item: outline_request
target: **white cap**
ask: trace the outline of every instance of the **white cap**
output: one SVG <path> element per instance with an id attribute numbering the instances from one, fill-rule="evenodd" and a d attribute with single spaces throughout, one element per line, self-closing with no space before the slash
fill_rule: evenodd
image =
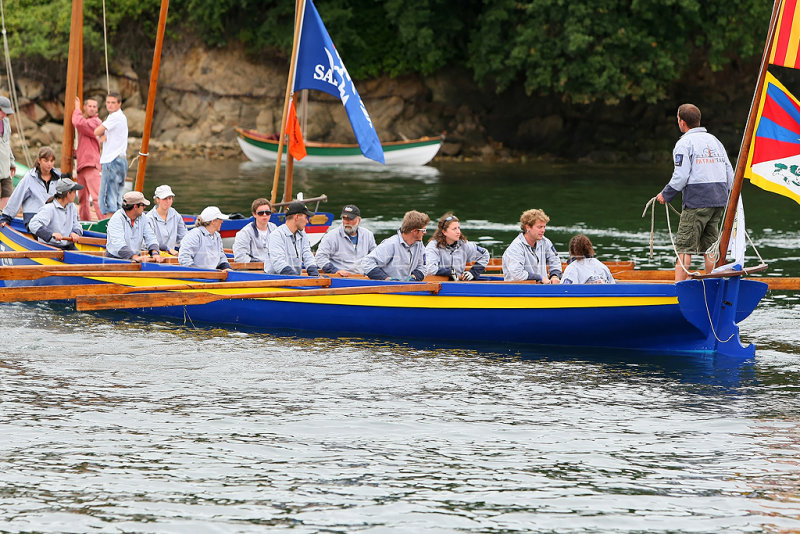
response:
<path id="1" fill-rule="evenodd" d="M 163 199 L 167 198 L 171 196 L 175 196 L 169 185 L 159 185 L 155 190 L 154 196 L 159 199 Z"/>
<path id="2" fill-rule="evenodd" d="M 199 216 L 202 220 L 206 222 L 210 222 L 216 219 L 228 220 L 230 217 L 222 213 L 218 207 L 214 206 L 208 206 L 201 212 Z"/>

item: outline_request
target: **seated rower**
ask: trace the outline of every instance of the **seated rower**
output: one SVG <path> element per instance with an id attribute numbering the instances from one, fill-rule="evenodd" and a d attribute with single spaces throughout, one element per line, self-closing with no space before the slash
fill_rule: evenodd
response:
<path id="1" fill-rule="evenodd" d="M 308 238 L 304 230 L 313 213 L 300 200 L 289 203 L 285 216 L 285 224 L 279 226 L 269 237 L 268 251 L 269 261 L 265 262 L 264 271 L 271 274 L 290 275 L 300 275 L 304 267 L 310 276 L 319 276 L 319 269 L 311 252 Z"/>
<path id="2" fill-rule="evenodd" d="M 228 216 L 223 214 L 217 206 L 208 206 L 198 215 L 194 228 L 187 233 L 181 245 L 178 256 L 180 266 L 193 267 L 207 269 L 230 269 L 231 267 L 224 252 L 220 230 L 223 220 L 229 220 Z"/>
<path id="3" fill-rule="evenodd" d="M 555 248 L 550 240 L 544 236 L 546 225 L 550 220 L 543 210 L 537 209 L 531 209 L 522 213 L 520 221 L 521 233 L 509 246 L 504 253 L 502 259 L 502 268 L 505 281 L 513 281 L 535 280 L 544 283 L 559 283 L 562 272 L 561 261 Z"/>
<path id="4" fill-rule="evenodd" d="M 448 276 L 452 280 L 463 280 L 468 281 L 478 279 L 485 270 L 490 258 L 487 250 L 473 243 L 469 242 L 461 232 L 459 219 L 451 213 L 447 213 L 438 220 L 437 229 L 425 249 L 426 275 Z M 470 271 L 465 269 L 467 262 L 475 262 Z"/>
<path id="5" fill-rule="evenodd" d="M 243 263 L 268 261 L 268 242 L 270 234 L 278 227 L 269 220 L 272 214 L 272 208 L 270 202 L 265 198 L 259 198 L 253 201 L 251 208 L 254 220 L 238 231 L 235 237 L 233 246 L 234 260 Z"/>
<path id="6" fill-rule="evenodd" d="M 607 266 L 598 260 L 594 258 L 594 252 L 592 244 L 588 237 L 582 234 L 577 234 L 569 242 L 570 261 L 564 272 L 561 284 L 614 284 L 615 281 Z"/>
<path id="7" fill-rule="evenodd" d="M 177 257 L 179 245 L 188 231 L 181 215 L 172 207 L 175 196 L 169 185 L 159 185 L 154 192 L 154 199 L 155 207 L 147 213 L 147 221 L 158 241 L 159 249 Z"/>
<path id="8" fill-rule="evenodd" d="M 423 280 L 425 275 L 425 249 L 422 243 L 423 236 L 427 230 L 426 226 L 431 221 L 427 214 L 412 210 L 405 214 L 400 228 L 396 234 L 386 239 L 362 260 L 362 270 L 370 279 L 381 280 Z"/>
<path id="9" fill-rule="evenodd" d="M 73 242 L 84 233 L 78 218 L 75 202 L 77 191 L 85 188 L 68 178 L 62 178 L 56 182 L 56 192 L 30 221 L 29 226 L 31 232 L 37 236 L 40 242 L 46 243 L 67 250 L 74 250 L 77 248 Z"/>
<path id="10" fill-rule="evenodd" d="M 52 148 L 45 146 L 40 148 L 34 167 L 29 170 L 19 182 L 9 198 L 0 218 L 0 224 L 10 223 L 21 209 L 23 216 L 23 222 L 27 228 L 30 221 L 33 217 L 55 193 L 56 182 L 61 178 L 60 172 L 54 169 L 55 161 L 55 153 Z"/>
<path id="11" fill-rule="evenodd" d="M 139 191 L 130 191 L 123 196 L 122 207 L 115 212 L 109 220 L 107 227 L 107 235 L 106 256 L 124 259 L 128 259 L 138 262 L 147 262 L 150 258 L 157 263 L 162 263 L 164 259 L 160 256 L 158 242 L 152 230 L 143 215 L 146 207 L 150 203 Z M 143 242 L 150 255 L 141 254 Z"/>
<path id="12" fill-rule="evenodd" d="M 363 274 L 360 261 L 377 247 L 373 232 L 360 226 L 361 219 L 359 207 L 352 205 L 348 205 L 343 208 L 341 216 L 342 222 L 340 227 L 325 234 L 318 247 L 316 255 L 316 262 L 321 268 L 324 273 L 334 273 L 345 277 L 354 274 Z"/>

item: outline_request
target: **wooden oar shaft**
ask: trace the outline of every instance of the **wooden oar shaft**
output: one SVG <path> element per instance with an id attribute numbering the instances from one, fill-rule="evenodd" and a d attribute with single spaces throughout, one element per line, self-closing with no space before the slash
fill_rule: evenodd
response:
<path id="1" fill-rule="evenodd" d="M 256 280 L 252 281 L 177 283 L 148 286 L 127 286 L 111 283 L 72 285 L 40 286 L 23 286 L 4 288 L 0 291 L 0 302 L 22 302 L 73 299 L 80 296 L 99 295 L 114 295 L 148 291 L 207 290 L 282 287 L 326 287 L 330 285 L 330 280 L 322 278 L 303 278 L 288 280 Z"/>
<path id="2" fill-rule="evenodd" d="M 100 272 L 113 271 L 117 272 L 122 271 L 139 271 L 142 265 L 136 264 L 60 264 L 58 265 L 34 265 L 8 266 L 0 267 L 0 280 L 31 280 L 41 278 L 40 273 L 56 273 L 82 271 Z M 46 274 L 43 276 L 53 276 L 53 274 Z"/>
<path id="3" fill-rule="evenodd" d="M 219 300 L 240 299 L 275 298 L 352 295 L 412 292 L 430 292 L 437 293 L 442 285 L 436 282 L 426 283 L 406 284 L 299 290 L 265 291 L 263 292 L 220 295 L 202 292 L 194 293 L 145 293 L 110 295 L 94 296 L 81 296 L 76 298 L 76 309 L 80 311 L 158 307 L 208 304 Z"/>
<path id="4" fill-rule="evenodd" d="M 57 270 L 43 270 L 37 269 L 25 270 L 21 267 L 11 273 L 0 270 L 0 279 L 13 280 L 35 280 L 52 276 L 69 277 L 104 278 L 113 277 L 187 279 L 202 279 L 225 280 L 228 273 L 224 271 L 200 271 L 196 272 L 184 271 L 134 271 L 116 270 L 112 271 L 94 270 L 79 271 Z"/>
<path id="5" fill-rule="evenodd" d="M 60 250 L 42 250 L 38 251 L 0 251 L 0 258 L 11 259 L 38 258 L 48 258 L 60 260 L 63 260 L 64 252 Z"/>

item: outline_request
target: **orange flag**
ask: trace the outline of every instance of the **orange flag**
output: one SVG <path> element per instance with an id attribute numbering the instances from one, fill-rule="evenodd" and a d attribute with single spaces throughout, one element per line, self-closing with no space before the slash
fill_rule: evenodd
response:
<path id="1" fill-rule="evenodd" d="M 287 129 L 286 131 L 289 139 L 288 150 L 294 159 L 299 161 L 304 158 L 307 154 L 300 125 L 295 110 L 294 99 L 290 103 L 289 113 L 287 121 Z"/>

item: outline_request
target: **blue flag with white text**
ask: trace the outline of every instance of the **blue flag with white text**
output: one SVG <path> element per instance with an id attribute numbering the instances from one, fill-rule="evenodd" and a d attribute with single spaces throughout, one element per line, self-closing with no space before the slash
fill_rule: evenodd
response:
<path id="1" fill-rule="evenodd" d="M 351 124 L 357 141 L 364 156 L 380 163 L 385 163 L 384 156 L 380 141 L 367 111 L 312 1 L 306 0 L 298 49 L 294 86 L 293 91 L 307 89 L 323 91 L 341 99 Z"/>

